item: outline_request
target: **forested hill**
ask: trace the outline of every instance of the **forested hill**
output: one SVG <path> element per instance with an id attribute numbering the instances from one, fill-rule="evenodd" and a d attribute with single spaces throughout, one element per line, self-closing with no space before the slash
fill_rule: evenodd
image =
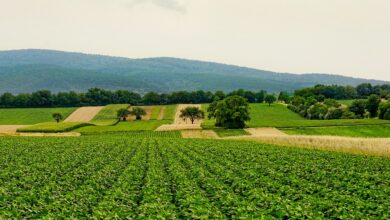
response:
<path id="1" fill-rule="evenodd" d="M 172 58 L 159 58 L 133 59 L 77 53 L 72 53 L 59 51 L 30 49 L 28 50 L 0 51 L 0 93 L 6 92 L 19 93 L 47 89 L 54 92 L 61 91 L 85 91 L 93 86 L 108 89 L 121 89 L 130 90 L 142 93 L 147 91 L 164 92 L 183 90 L 203 90 L 214 91 L 219 90 L 230 91 L 241 88 L 248 90 L 266 90 L 270 92 L 276 92 L 284 90 L 291 91 L 299 88 L 322 84 L 355 85 L 366 82 L 374 84 L 383 84 L 388 82 L 361 79 L 325 74 L 304 74 L 300 75 L 284 73 L 278 73 L 230 65 Z"/>

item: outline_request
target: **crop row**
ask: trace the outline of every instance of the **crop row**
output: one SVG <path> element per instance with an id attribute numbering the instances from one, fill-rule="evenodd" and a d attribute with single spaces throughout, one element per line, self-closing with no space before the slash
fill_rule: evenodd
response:
<path id="1" fill-rule="evenodd" d="M 371 218 L 388 219 L 390 215 L 390 160 L 385 158 L 355 156 L 346 154 L 289 148 L 283 148 L 246 142 L 231 142 L 215 140 L 188 140 L 176 138 L 136 138 L 125 135 L 108 136 L 92 136 L 73 138 L 0 138 L 0 218 L 99 218 L 136 219 L 140 218 L 159 219 L 204 219 L 208 218 L 217 219 L 303 218 Z"/>

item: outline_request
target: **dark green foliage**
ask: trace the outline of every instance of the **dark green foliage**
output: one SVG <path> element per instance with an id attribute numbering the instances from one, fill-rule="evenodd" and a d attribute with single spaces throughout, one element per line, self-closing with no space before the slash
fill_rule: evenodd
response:
<path id="1" fill-rule="evenodd" d="M 306 98 L 312 96 L 317 97 L 317 100 L 321 102 L 323 101 L 323 97 L 328 98 L 340 100 L 343 99 L 347 99 L 366 98 L 371 95 L 380 95 L 380 97 L 385 98 L 390 94 L 390 84 L 377 85 L 373 86 L 372 84 L 368 83 L 364 83 L 357 86 L 356 88 L 351 86 L 331 85 L 317 85 L 312 87 L 301 89 L 296 90 L 294 94 L 296 96 L 301 96 Z"/>
<path id="2" fill-rule="evenodd" d="M 99 106 L 111 104 L 121 104 L 126 103 L 132 105 L 161 105 L 193 103 L 199 104 L 204 103 L 209 103 L 215 100 L 221 100 L 226 97 L 231 96 L 238 95 L 247 99 L 251 103 L 261 103 L 264 101 L 265 91 L 261 91 L 256 93 L 250 91 L 242 90 L 234 91 L 226 95 L 221 91 L 213 92 L 200 90 L 191 92 L 185 91 L 181 91 L 169 93 L 161 93 L 151 92 L 147 93 L 143 96 L 137 93 L 123 90 L 112 91 L 99 88 L 91 88 L 85 93 L 77 93 L 72 91 L 68 92 L 60 92 L 56 94 L 53 94 L 49 91 L 38 91 L 31 94 L 20 94 L 15 96 L 10 93 L 5 93 L 0 96 L 0 107 L 13 107 L 17 108 L 22 107 L 64 107 L 87 106 Z"/>
<path id="3" fill-rule="evenodd" d="M 340 119 L 355 119 L 357 118 L 355 114 L 355 113 L 349 111 L 345 111 L 345 113 L 344 111 Z"/>
<path id="4" fill-rule="evenodd" d="M 192 124 L 193 124 L 195 120 L 199 120 L 204 118 L 204 112 L 197 107 L 188 107 L 186 108 L 181 110 L 180 116 L 183 120 L 190 119 L 191 123 Z"/>
<path id="5" fill-rule="evenodd" d="M 330 107 L 327 111 L 326 115 L 325 115 L 324 119 L 328 120 L 337 119 L 341 119 L 343 115 L 343 114 L 345 111 L 341 108 Z"/>
<path id="6" fill-rule="evenodd" d="M 291 99 L 288 93 L 289 92 L 283 91 L 282 90 L 279 94 L 278 99 L 278 101 L 282 101 L 287 104 L 289 104 Z"/>
<path id="7" fill-rule="evenodd" d="M 269 106 L 272 106 L 270 105 L 276 101 L 276 97 L 274 95 L 268 94 L 270 95 L 266 95 L 265 100 L 265 102 L 269 104 Z"/>
<path id="8" fill-rule="evenodd" d="M 326 120 L 341 119 L 343 116 L 347 118 L 352 117 L 351 114 L 346 113 L 347 109 L 343 108 L 340 103 L 333 99 L 325 99 L 320 103 L 314 96 L 310 96 L 306 98 L 306 99 L 300 96 L 294 96 L 291 100 L 291 104 L 288 105 L 288 109 L 299 114 L 303 117 L 313 120 Z"/>
<path id="9" fill-rule="evenodd" d="M 249 105 L 245 99 L 239 96 L 231 96 L 221 101 L 215 102 L 211 104 L 208 109 L 208 118 L 216 118 L 216 126 L 218 126 L 230 129 L 243 128 L 245 127 L 245 122 L 250 120 L 249 111 Z"/>
<path id="10" fill-rule="evenodd" d="M 356 100 L 348 107 L 349 111 L 353 112 L 358 118 L 363 118 L 365 113 L 366 105 L 366 101 L 364 100 Z"/>
<path id="11" fill-rule="evenodd" d="M 146 115 L 146 113 L 144 109 L 139 107 L 134 107 L 129 113 L 130 115 L 134 115 L 136 118 L 136 120 L 141 120 L 142 118 L 142 116 Z"/>
<path id="12" fill-rule="evenodd" d="M 130 115 L 130 111 L 126 108 L 121 108 L 123 109 L 119 109 L 117 112 L 117 115 L 118 119 L 122 119 L 122 121 L 126 121 L 128 116 Z"/>
<path id="13" fill-rule="evenodd" d="M 379 107 L 379 118 L 381 119 L 390 120 L 390 102 L 383 102 L 385 103 L 381 103 Z"/>
<path id="14" fill-rule="evenodd" d="M 63 115 L 60 113 L 53 113 L 52 116 L 54 120 L 58 123 L 63 119 Z"/>
<path id="15" fill-rule="evenodd" d="M 379 106 L 381 102 L 381 98 L 377 95 L 370 95 L 367 100 L 366 104 L 366 108 L 369 113 L 371 118 L 377 117 L 378 113 Z"/>

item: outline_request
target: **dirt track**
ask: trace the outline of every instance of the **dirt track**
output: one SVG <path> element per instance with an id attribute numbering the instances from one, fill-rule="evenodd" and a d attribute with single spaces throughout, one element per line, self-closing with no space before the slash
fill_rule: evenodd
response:
<path id="1" fill-rule="evenodd" d="M 181 133 L 183 138 L 189 138 L 206 139 L 219 139 L 219 136 L 212 130 L 182 130 Z"/>
<path id="2" fill-rule="evenodd" d="M 104 108 L 100 106 L 97 107 L 83 107 L 79 108 L 75 111 L 67 118 L 63 121 L 66 122 L 89 122 Z"/>
<path id="3" fill-rule="evenodd" d="M 9 132 L 1 133 L 0 131 L 0 136 L 15 136 L 32 137 L 70 137 L 79 136 L 82 134 L 75 132 L 57 133 L 23 133 L 13 132 Z"/>
<path id="4" fill-rule="evenodd" d="M 197 107 L 200 109 L 201 109 L 201 105 L 199 104 L 181 104 L 177 105 L 174 122 L 173 124 L 165 125 L 163 125 L 156 129 L 156 131 L 165 131 L 184 130 L 197 130 L 202 129 L 201 126 L 202 120 L 195 120 L 193 125 L 189 120 L 182 120 L 184 119 L 180 118 L 181 110 L 186 108 L 189 107 Z"/>
<path id="5" fill-rule="evenodd" d="M 165 112 L 166 107 L 164 105 L 160 110 L 159 114 L 157 118 L 157 120 L 163 120 Z"/>
<path id="6" fill-rule="evenodd" d="M 275 128 L 269 127 L 271 128 L 249 128 L 245 129 L 247 132 L 251 134 L 251 136 L 284 136 L 288 136 L 285 133 Z"/>
<path id="7" fill-rule="evenodd" d="M 20 128 L 28 126 L 29 125 L 0 125 L 0 133 L 3 133 L 16 132 L 17 129 Z"/>

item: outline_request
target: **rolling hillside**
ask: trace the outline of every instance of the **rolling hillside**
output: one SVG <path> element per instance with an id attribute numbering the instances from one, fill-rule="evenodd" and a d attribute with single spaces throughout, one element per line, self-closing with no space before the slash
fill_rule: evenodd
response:
<path id="1" fill-rule="evenodd" d="M 26 50 L 0 51 L 0 94 L 7 91 L 13 93 L 30 92 L 42 89 L 48 89 L 54 91 L 83 91 L 92 87 L 99 87 L 107 89 L 123 89 L 136 91 L 141 93 L 149 91 L 164 92 L 183 90 L 195 90 L 200 89 L 213 91 L 218 90 L 230 91 L 241 88 L 251 90 L 259 90 L 263 89 L 272 92 L 287 90 L 291 91 L 298 88 L 312 86 L 319 83 L 324 84 L 355 85 L 365 82 L 376 84 L 387 83 L 382 81 L 361 79 L 325 74 L 304 74 L 300 75 L 284 73 L 278 73 L 230 65 L 173 58 L 158 58 L 134 59 L 56 51 L 31 49 Z"/>

